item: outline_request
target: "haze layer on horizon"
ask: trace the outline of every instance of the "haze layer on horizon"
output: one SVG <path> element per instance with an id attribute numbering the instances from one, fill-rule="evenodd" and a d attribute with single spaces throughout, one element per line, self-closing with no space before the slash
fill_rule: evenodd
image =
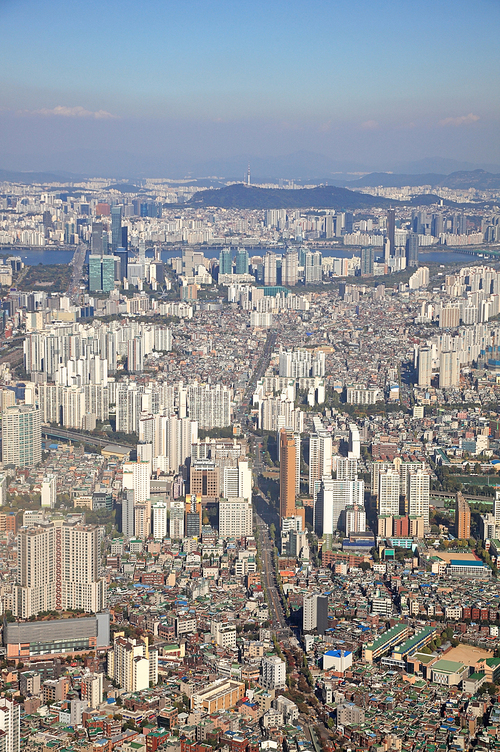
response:
<path id="1" fill-rule="evenodd" d="M 52 0 L 42 4 L 31 0 L 2 0 L 0 10 L 3 32 L 0 169 L 95 171 L 93 161 L 106 171 L 123 168 L 138 173 L 155 167 L 171 174 L 203 167 L 215 169 L 234 157 L 275 156 L 306 150 L 337 160 L 340 169 L 392 169 L 397 163 L 433 156 L 479 163 L 500 163 L 498 37 L 500 6 L 497 0 L 422 0 L 418 3 L 389 0 L 256 0 L 240 2 L 225 0 L 161 0 L 88 2 L 83 5 Z"/>

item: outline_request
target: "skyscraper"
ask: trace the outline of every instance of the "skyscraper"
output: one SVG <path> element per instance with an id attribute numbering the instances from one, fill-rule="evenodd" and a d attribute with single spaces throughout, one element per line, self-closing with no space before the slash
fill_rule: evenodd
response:
<path id="1" fill-rule="evenodd" d="M 91 254 L 89 257 L 89 292 L 109 292 L 114 289 L 115 273 L 115 255 L 97 255 Z"/>
<path id="2" fill-rule="evenodd" d="M 387 237 L 389 241 L 389 245 L 390 255 L 393 256 L 395 252 L 395 226 L 396 228 L 395 219 L 395 209 L 388 209 L 387 214 Z"/>
<path id="3" fill-rule="evenodd" d="M 361 251 L 361 276 L 364 277 L 369 276 L 373 276 L 374 272 L 374 261 L 375 255 L 373 247 L 364 247 Z"/>
<path id="4" fill-rule="evenodd" d="M 269 251 L 264 258 L 264 286 L 275 286 L 277 283 L 277 259 L 276 255 L 273 251 Z"/>
<path id="5" fill-rule="evenodd" d="M 296 451 L 295 438 L 292 432 L 282 428 L 280 435 L 280 514 L 281 518 L 291 517 L 295 514 L 296 470 Z"/>
<path id="6" fill-rule="evenodd" d="M 320 251 L 312 252 L 308 251 L 305 255 L 305 266 L 304 270 L 305 282 L 307 284 L 316 284 L 322 282 L 322 256 Z"/>
<path id="7" fill-rule="evenodd" d="M 458 492 L 456 496 L 455 509 L 455 534 L 457 539 L 461 540 L 470 538 L 471 530 L 471 510 L 462 493 Z"/>
<path id="8" fill-rule="evenodd" d="M 285 286 L 296 286 L 298 282 L 298 254 L 296 250 L 289 250 L 282 256 L 282 284 Z"/>
<path id="9" fill-rule="evenodd" d="M 4 466 L 11 465 L 18 467 L 34 467 L 42 460 L 41 447 L 41 418 L 39 409 L 31 405 L 8 406 L 4 411 L 2 417 L 2 461 Z"/>
<path id="10" fill-rule="evenodd" d="M 128 538 L 132 538 L 134 535 L 134 493 L 133 489 L 126 489 L 123 491 L 121 509 L 122 509 L 121 520 L 121 533 Z"/>
<path id="11" fill-rule="evenodd" d="M 247 274 L 249 267 L 249 259 L 247 250 L 243 248 L 239 248 L 236 253 L 235 262 L 236 262 L 235 273 L 238 274 Z"/>
<path id="12" fill-rule="evenodd" d="M 122 206 L 113 206 L 111 209 L 111 249 L 113 253 L 117 250 L 117 248 L 122 246 Z"/>
<path id="13" fill-rule="evenodd" d="M 406 263 L 407 267 L 418 267 L 419 261 L 418 257 L 419 241 L 417 233 L 410 233 L 407 239 L 406 246 Z"/>
<path id="14" fill-rule="evenodd" d="M 418 387 L 428 387 L 431 385 L 432 375 L 432 349 L 429 347 L 420 347 L 418 354 Z"/>
<path id="15" fill-rule="evenodd" d="M 97 255 L 101 255 L 103 251 L 103 244 L 102 240 L 103 230 L 103 226 L 102 222 L 93 222 L 92 225 L 91 248 L 91 253 Z"/>
<path id="16" fill-rule="evenodd" d="M 219 274 L 232 274 L 232 254 L 230 249 L 221 249 L 219 256 Z"/>
<path id="17" fill-rule="evenodd" d="M 442 351 L 440 358 L 439 381 L 439 388 L 449 388 L 458 386 L 460 382 L 460 369 L 459 356 L 458 352 L 452 351 Z"/>

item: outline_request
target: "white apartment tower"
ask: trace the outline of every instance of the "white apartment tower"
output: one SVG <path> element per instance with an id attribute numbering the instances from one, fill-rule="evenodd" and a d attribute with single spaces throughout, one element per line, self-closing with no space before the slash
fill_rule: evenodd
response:
<path id="1" fill-rule="evenodd" d="M 97 613 L 105 608 L 107 599 L 106 580 L 100 577 L 99 567 L 100 557 L 100 537 L 98 528 L 94 526 L 68 523 L 59 520 L 46 525 L 22 529 L 18 536 L 18 548 L 17 583 L 14 587 L 14 615 L 23 618 L 29 618 L 43 611 L 55 610 L 80 609 L 90 613 Z"/>
<path id="2" fill-rule="evenodd" d="M 396 469 L 389 469 L 379 473 L 378 480 L 378 512 L 379 516 L 383 516 L 388 515 L 395 516 L 399 515 L 400 485 L 400 476 Z"/>
<path id="3" fill-rule="evenodd" d="M 3 696 L 0 700 L 0 730 L 4 735 L 1 739 L 1 746 L 2 752 L 20 752 L 20 714 L 21 706 Z"/>
<path id="4" fill-rule="evenodd" d="M 167 536 L 167 505 L 165 502 L 159 501 L 152 504 L 152 515 L 153 535 L 155 539 L 161 541 Z"/>
<path id="5" fill-rule="evenodd" d="M 41 507 L 53 509 L 55 507 L 56 499 L 56 490 L 57 476 L 54 474 L 48 474 L 43 478 L 41 486 Z"/>
<path id="6" fill-rule="evenodd" d="M 286 663 L 278 656 L 271 656 L 263 658 L 261 665 L 261 681 L 263 688 L 276 690 L 286 688 Z"/>
<path id="7" fill-rule="evenodd" d="M 41 417 L 39 409 L 31 405 L 15 405 L 6 408 L 2 414 L 2 461 L 4 466 L 11 465 L 18 467 L 33 467 L 40 463 L 42 458 L 41 449 Z"/>
<path id="8" fill-rule="evenodd" d="M 310 449 L 309 456 L 309 494 L 315 494 L 315 483 L 325 477 L 331 477 L 332 473 L 332 436 L 331 432 L 324 430 L 319 430 L 310 435 L 309 445 Z"/>
<path id="9" fill-rule="evenodd" d="M 418 387 L 428 387 L 431 385 L 432 375 L 432 349 L 429 347 L 420 347 L 418 354 Z"/>
<path id="10" fill-rule="evenodd" d="M 408 473 L 408 491 L 407 495 L 408 503 L 408 512 L 410 517 L 414 516 L 423 518 L 425 527 L 429 525 L 429 507 L 430 485 L 430 477 L 427 471 L 420 469 Z"/>

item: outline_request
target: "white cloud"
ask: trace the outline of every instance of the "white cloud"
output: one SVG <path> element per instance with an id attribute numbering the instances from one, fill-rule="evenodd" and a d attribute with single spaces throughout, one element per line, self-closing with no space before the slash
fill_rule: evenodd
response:
<path id="1" fill-rule="evenodd" d="M 377 121 L 373 120 L 369 120 L 364 122 L 361 124 L 361 129 L 366 130 L 373 130 L 378 128 L 379 124 Z"/>
<path id="2" fill-rule="evenodd" d="M 73 118 L 100 119 L 111 119 L 117 117 L 104 110 L 92 111 L 88 110 L 81 106 L 69 107 L 60 105 L 51 109 L 47 108 L 31 111 L 26 111 L 27 114 L 62 117 Z"/>
<path id="3" fill-rule="evenodd" d="M 467 114 L 469 115 L 464 115 L 456 117 L 450 117 L 443 119 L 439 121 L 439 125 L 444 127 L 449 126 L 457 127 L 466 124 L 474 123 L 480 119 L 480 117 L 471 113 Z"/>

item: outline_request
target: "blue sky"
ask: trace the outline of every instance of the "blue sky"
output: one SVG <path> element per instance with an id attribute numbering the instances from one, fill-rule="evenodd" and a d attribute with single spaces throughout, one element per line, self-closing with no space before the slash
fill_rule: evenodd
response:
<path id="1" fill-rule="evenodd" d="M 58 154 L 86 150 L 123 152 L 168 160 L 208 160 L 239 155 L 278 155 L 304 149 L 321 153 L 331 158 L 376 166 L 435 155 L 474 162 L 500 162 L 499 125 L 500 118 L 498 30 L 500 26 L 499 0 L 418 0 L 312 0 L 308 2 L 203 0 L 106 0 L 77 3 L 54 0 L 0 0 L 0 22 L 2 29 L 0 123 L 0 167 L 39 167 Z"/>

